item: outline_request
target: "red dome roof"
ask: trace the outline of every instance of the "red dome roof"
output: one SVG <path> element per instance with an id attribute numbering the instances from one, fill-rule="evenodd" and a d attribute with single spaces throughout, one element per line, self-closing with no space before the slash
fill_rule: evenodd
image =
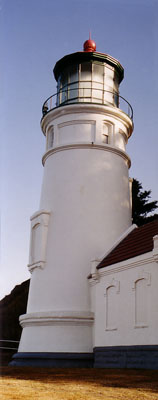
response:
<path id="1" fill-rule="evenodd" d="M 96 51 L 96 44 L 89 36 L 89 39 L 84 42 L 83 49 L 85 52 L 92 52 Z"/>

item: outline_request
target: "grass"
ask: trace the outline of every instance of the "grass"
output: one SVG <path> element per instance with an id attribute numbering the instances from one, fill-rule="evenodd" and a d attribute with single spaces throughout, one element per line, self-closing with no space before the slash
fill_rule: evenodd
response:
<path id="1" fill-rule="evenodd" d="M 158 371 L 139 370 L 93 369 L 53 369 L 35 368 L 27 367 L 23 368 L 15 367 L 1 367 L 0 386 L 0 400 L 38 400 L 93 400 L 137 400 L 147 400 L 149 399 L 154 400 L 158 399 Z"/>

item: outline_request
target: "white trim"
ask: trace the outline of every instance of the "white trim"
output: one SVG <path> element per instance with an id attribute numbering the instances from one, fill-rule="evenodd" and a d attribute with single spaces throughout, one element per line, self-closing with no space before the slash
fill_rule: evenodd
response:
<path id="1" fill-rule="evenodd" d="M 131 161 L 129 157 L 126 152 L 123 151 L 116 147 L 113 147 L 107 144 L 102 145 L 98 144 L 96 144 L 92 142 L 93 143 L 83 143 L 69 144 L 61 146 L 56 146 L 56 147 L 49 150 L 43 155 L 42 160 L 42 164 L 44 165 L 47 158 L 53 154 L 62 151 L 76 149 L 88 149 L 97 150 L 108 151 L 120 156 L 121 157 L 127 162 L 128 168 L 130 168 L 131 162 Z"/>
<path id="2" fill-rule="evenodd" d="M 30 242 L 29 261 L 28 268 L 31 273 L 35 268 L 39 268 L 42 269 L 45 267 L 46 255 L 46 247 L 47 241 L 48 227 L 50 215 L 51 214 L 48 210 L 41 209 L 33 214 L 30 219 L 31 221 L 31 229 Z M 34 238 L 35 232 L 35 228 L 38 224 L 39 228 L 38 235 L 38 245 L 36 242 L 36 254 L 35 251 L 35 245 L 34 241 L 35 237 Z"/>
<path id="3" fill-rule="evenodd" d="M 64 324 L 71 325 L 92 325 L 94 321 L 94 313 L 92 312 L 88 312 L 80 311 L 82 312 L 68 311 L 58 311 L 54 312 L 41 312 L 25 314 L 20 316 L 19 320 L 22 327 L 39 325 L 41 326 L 46 325 L 44 326 L 53 325 L 66 325 Z"/>
<path id="4" fill-rule="evenodd" d="M 118 326 L 113 326 L 108 324 L 108 318 L 107 318 L 109 313 L 108 312 L 108 289 L 112 287 L 115 288 L 115 293 L 118 294 L 120 293 L 120 281 L 116 280 L 114 279 L 116 278 L 112 278 L 112 280 L 105 285 L 105 289 L 104 296 L 106 300 L 106 310 L 105 327 L 105 331 L 111 331 L 119 329 L 116 327 Z"/>
<path id="5" fill-rule="evenodd" d="M 88 113 L 94 113 L 106 115 L 106 118 L 109 114 L 110 116 L 112 115 L 122 121 L 122 119 L 128 129 L 128 137 L 130 137 L 132 133 L 134 125 L 130 117 L 124 112 L 120 109 L 116 107 L 111 107 L 106 105 L 98 104 L 92 104 L 94 103 L 87 104 L 75 103 L 74 105 L 72 104 L 67 105 L 58 107 L 51 110 L 42 118 L 41 123 L 41 128 L 44 134 L 45 135 L 48 124 L 58 117 L 64 115 L 72 114 L 72 113 L 76 114 L 80 113 L 83 114 L 83 112 L 87 114 Z"/>
<path id="6" fill-rule="evenodd" d="M 117 294 L 120 293 L 120 281 L 116 280 L 114 279 L 116 278 L 112 278 L 112 280 L 105 285 L 105 291 L 104 296 L 107 296 L 107 289 L 111 287 L 115 287 L 116 288 L 116 292 Z"/>
<path id="7" fill-rule="evenodd" d="M 147 264 L 154 263 L 155 261 L 154 257 L 152 256 L 152 252 L 150 252 L 140 255 L 137 256 L 130 259 L 125 260 L 121 261 L 118 263 L 112 264 L 110 265 L 97 270 L 92 276 L 89 280 L 89 283 L 91 286 L 93 281 L 93 285 L 94 285 L 100 282 L 100 280 L 103 276 L 107 276 L 112 274 L 117 273 L 128 270 L 129 269 L 136 268 L 142 265 L 144 265 L 143 266 Z M 144 256 L 143 257 L 140 261 L 139 258 L 140 256 Z M 135 260 L 135 261 L 132 260 L 136 259 Z"/>
<path id="8" fill-rule="evenodd" d="M 42 209 L 38 211 L 33 214 L 30 218 L 31 221 L 36 218 L 42 214 L 45 214 L 50 215 L 50 211 L 49 211 Z"/>
<path id="9" fill-rule="evenodd" d="M 85 124 L 89 124 L 94 125 L 96 124 L 96 120 L 92 119 L 94 120 L 90 119 L 92 120 L 82 119 L 78 119 L 80 120 L 72 120 L 61 123 L 60 122 L 57 126 L 58 128 L 62 128 L 66 126 L 74 125 Z"/>
<path id="10" fill-rule="evenodd" d="M 111 266 L 110 270 L 105 271 L 108 267 L 106 267 L 105 267 L 103 272 L 102 269 L 97 270 L 100 277 L 106 275 L 112 274 L 118 272 L 124 271 L 129 269 L 139 267 L 139 266 L 154 262 L 154 261 L 153 257 L 144 258 L 140 260 L 138 260 L 138 257 L 141 257 L 139 256 L 138 256 L 127 260 L 121 261 L 118 263 L 113 264 L 109 266 L 110 268 Z M 133 262 L 132 261 L 135 258 L 135 259 L 137 258 L 137 260 Z M 148 253 L 151 254 L 151 253 L 152 252 Z M 128 261 L 128 265 L 127 263 Z M 116 266 L 117 264 L 117 268 Z M 131 263 L 130 261 L 131 260 Z M 124 265 L 121 265 L 122 264 Z"/>
<path id="11" fill-rule="evenodd" d="M 30 273 L 32 273 L 34 269 L 38 268 L 43 269 L 44 269 L 45 265 L 45 261 L 38 261 L 31 264 L 28 264 L 27 266 Z"/>
<path id="12" fill-rule="evenodd" d="M 138 228 L 136 224 L 132 224 L 121 236 L 117 239 L 109 250 L 105 253 L 104 254 L 98 261 L 97 259 L 98 263 L 98 264 L 112 252 L 126 237 L 127 236 L 136 228 Z M 93 261 L 95 261 L 94 259 Z"/>
<path id="13" fill-rule="evenodd" d="M 135 309 L 134 328 L 145 328 L 149 326 L 147 322 L 146 321 L 147 317 L 146 315 L 145 321 L 137 322 L 136 321 L 136 289 L 136 285 L 138 281 L 145 280 L 146 282 L 146 286 L 150 286 L 151 284 L 151 273 L 147 272 L 144 272 L 144 270 L 141 270 L 137 275 L 133 281 L 132 282 L 132 290 L 134 293 L 134 301 L 135 305 L 134 309 Z M 146 309 L 145 310 L 146 312 Z"/>
<path id="14" fill-rule="evenodd" d="M 150 286 L 151 284 L 151 273 L 146 272 L 142 271 L 139 271 L 138 276 L 137 274 L 137 278 L 132 281 L 132 290 L 135 290 L 136 288 L 136 284 L 138 281 L 143 279 L 147 281 L 147 286 Z"/>

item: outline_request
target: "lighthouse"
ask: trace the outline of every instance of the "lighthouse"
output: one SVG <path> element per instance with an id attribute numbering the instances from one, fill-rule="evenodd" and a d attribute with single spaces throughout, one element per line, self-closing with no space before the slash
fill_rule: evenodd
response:
<path id="1" fill-rule="evenodd" d="M 66 366 L 93 366 L 93 356 L 95 324 L 95 302 L 91 300 L 88 276 L 93 272 L 94 265 L 113 245 L 121 235 L 131 227 L 131 186 L 128 173 L 130 165 L 130 159 L 126 151 L 127 142 L 133 131 L 133 115 L 132 108 L 126 99 L 120 96 L 119 87 L 124 75 L 124 70 L 119 61 L 107 54 L 97 52 L 95 42 L 90 39 L 84 43 L 83 50 L 63 57 L 56 64 L 54 68 L 54 74 L 57 84 L 57 93 L 46 100 L 42 110 L 41 128 L 45 138 L 45 150 L 42 160 L 44 171 L 39 210 L 31 216 L 30 254 L 28 267 L 31 277 L 27 308 L 26 314 L 20 317 L 20 323 L 23 329 L 18 352 L 14 357 L 13 365 Z"/>

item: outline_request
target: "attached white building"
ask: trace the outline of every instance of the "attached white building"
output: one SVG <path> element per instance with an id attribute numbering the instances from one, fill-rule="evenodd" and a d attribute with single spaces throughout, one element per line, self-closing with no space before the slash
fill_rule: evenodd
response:
<path id="1" fill-rule="evenodd" d="M 89 277 L 91 289 L 92 303 L 92 309 L 95 315 L 95 319 L 93 335 L 94 359 L 94 367 L 100 367 L 147 368 L 158 369 L 158 272 L 158 219 L 152 222 L 138 228 L 134 225 L 130 230 L 126 232 L 124 239 L 121 238 L 99 263 L 94 261 L 97 265 L 95 269 L 92 262 L 92 272 Z"/>
<path id="2" fill-rule="evenodd" d="M 156 286 L 156 260 L 153 268 L 149 266 L 145 256 L 136 254 L 136 261 L 123 261 L 119 259 L 119 264 L 104 264 L 110 255 L 100 263 L 104 254 L 110 251 L 120 240 L 133 234 L 137 228 L 133 229 L 131 215 L 131 181 L 129 177 L 130 158 L 126 152 L 126 145 L 133 130 L 133 114 L 132 107 L 119 93 L 119 85 L 123 79 L 124 71 L 119 61 L 106 54 L 96 52 L 96 44 L 90 39 L 84 43 L 84 50 L 64 57 L 55 64 L 54 75 L 57 82 L 57 94 L 52 96 L 44 103 L 41 127 L 46 139 L 46 148 L 42 159 L 44 172 L 39 210 L 31 217 L 31 231 L 29 267 L 31 274 L 31 281 L 26 314 L 19 318 L 23 329 L 18 352 L 14 357 L 12 365 L 79 366 L 90 366 L 125 365 L 119 361 L 127 352 L 127 347 L 138 345 L 158 345 L 153 331 L 156 325 L 156 293 L 151 285 L 153 278 Z M 116 363 L 110 359 L 114 350 Z M 150 302 L 146 295 L 151 289 Z M 145 308 L 149 307 L 147 318 Z M 118 346 L 125 346 L 121 349 L 118 353 Z M 157 242 L 155 237 L 155 253 Z M 137 266 L 137 256 L 140 260 Z"/>

